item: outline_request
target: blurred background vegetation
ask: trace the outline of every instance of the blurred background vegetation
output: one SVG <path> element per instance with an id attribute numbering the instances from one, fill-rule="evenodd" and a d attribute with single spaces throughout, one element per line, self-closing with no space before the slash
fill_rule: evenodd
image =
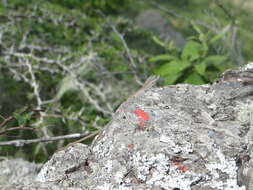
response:
<path id="1" fill-rule="evenodd" d="M 148 76 L 154 74 L 162 76 L 164 85 L 181 83 L 198 84 L 212 83 L 226 69 L 243 65 L 252 59 L 253 38 L 252 29 L 252 1 L 240 0 L 168 0 L 41 0 L 1 0 L 0 5 L 0 102 L 0 142 L 28 139 L 48 138 L 76 133 L 85 134 L 90 134 L 103 126 L 110 120 L 113 113 L 126 97 L 138 89 Z M 73 141 L 69 139 L 56 141 L 49 143 L 36 143 L 26 144 L 18 143 L 14 145 L 0 146 L 0 156 L 22 157 L 31 161 L 41 162 L 47 160 L 50 155 L 58 149 Z M 92 139 L 88 139 L 84 143 L 90 143 Z"/>

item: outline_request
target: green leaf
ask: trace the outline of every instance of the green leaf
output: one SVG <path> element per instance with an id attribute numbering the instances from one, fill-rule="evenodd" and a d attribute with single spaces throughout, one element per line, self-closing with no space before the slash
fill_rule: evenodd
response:
<path id="1" fill-rule="evenodd" d="M 195 36 L 191 36 L 186 38 L 187 41 L 192 41 L 197 40 L 199 39 Z"/>
<path id="2" fill-rule="evenodd" d="M 40 152 L 42 148 L 41 144 L 39 143 L 38 143 L 35 148 L 34 151 L 34 156 L 37 156 Z"/>
<path id="3" fill-rule="evenodd" d="M 128 65 L 124 64 L 118 64 L 114 66 L 111 71 L 114 72 L 127 72 L 129 68 L 128 69 Z"/>
<path id="4" fill-rule="evenodd" d="M 193 22 L 191 23 L 193 27 L 195 30 L 196 31 L 197 31 L 199 35 L 198 39 L 201 41 L 202 45 L 204 45 L 206 50 L 207 46 L 208 47 L 206 43 L 207 41 L 207 35 L 204 33 L 202 31 L 199 26 L 195 23 Z"/>
<path id="5" fill-rule="evenodd" d="M 176 58 L 175 57 L 175 56 L 170 55 L 166 54 L 161 54 L 163 55 L 160 55 L 153 57 L 149 59 L 150 62 L 165 61 L 170 61 Z"/>
<path id="6" fill-rule="evenodd" d="M 188 41 L 190 42 L 187 42 L 184 48 L 181 56 L 183 60 L 186 60 L 193 61 L 199 58 L 201 53 L 202 47 L 200 43 L 192 41 Z"/>
<path id="7" fill-rule="evenodd" d="M 26 122 L 24 118 L 25 117 L 23 117 L 20 115 L 16 117 L 17 122 L 18 120 L 18 125 L 24 125 Z"/>
<path id="8" fill-rule="evenodd" d="M 204 76 L 206 69 L 206 64 L 204 62 L 200 62 L 202 63 L 194 64 L 194 68 L 197 73 L 203 76 Z"/>
<path id="9" fill-rule="evenodd" d="M 175 43 L 172 39 L 166 46 L 166 48 L 170 51 L 176 50 L 177 49 L 175 45 Z"/>
<path id="10" fill-rule="evenodd" d="M 111 36 L 116 43 L 118 44 L 122 44 L 122 42 L 119 36 L 119 34 L 118 36 L 115 32 L 111 32 Z"/>
<path id="11" fill-rule="evenodd" d="M 215 43 L 217 41 L 226 35 L 224 34 L 226 33 L 221 33 L 216 35 L 208 42 L 211 44 Z"/>
<path id="12" fill-rule="evenodd" d="M 174 60 L 170 62 L 163 65 L 155 70 L 154 73 L 155 74 L 163 76 L 165 80 L 165 85 L 173 84 L 179 78 L 185 73 L 181 72 L 183 71 L 187 68 L 191 66 L 191 63 L 189 62 L 178 60 Z"/>
<path id="13" fill-rule="evenodd" d="M 13 113 L 13 117 L 15 118 L 18 123 L 18 125 L 23 125 L 27 123 L 31 118 L 31 115 L 28 113 L 24 113 L 27 109 L 26 105 L 25 107 L 23 107 L 17 110 Z"/>
<path id="14" fill-rule="evenodd" d="M 230 30 L 230 25 L 227 25 L 220 33 L 216 35 L 211 39 L 210 39 L 209 43 L 211 44 L 214 43 L 224 37 L 226 33 Z"/>
<path id="15" fill-rule="evenodd" d="M 226 56 L 220 55 L 211 55 L 209 56 L 205 59 L 202 61 L 207 65 L 215 65 L 223 63 L 227 58 Z"/>
<path id="16" fill-rule="evenodd" d="M 183 73 L 179 72 L 180 73 L 175 73 L 172 75 L 173 74 L 165 76 L 164 77 L 164 85 L 170 85 L 175 83 L 178 78 L 182 76 Z"/>
<path id="17" fill-rule="evenodd" d="M 154 36 L 153 37 L 154 42 L 162 47 L 165 47 L 166 46 L 164 42 L 161 41 L 158 37 Z"/>
<path id="18" fill-rule="evenodd" d="M 199 74 L 195 73 L 191 73 L 186 79 L 184 82 L 187 83 L 197 85 L 205 84 L 205 82 Z"/>
<path id="19" fill-rule="evenodd" d="M 158 75 L 164 76 L 169 75 L 173 75 L 177 73 L 182 71 L 190 66 L 191 64 L 190 62 L 177 60 L 174 60 L 168 63 L 164 64 L 155 70 L 154 73 Z"/>
<path id="20" fill-rule="evenodd" d="M 30 114 L 26 114 L 22 115 L 18 113 L 15 113 L 13 114 L 15 119 L 17 120 L 19 126 L 20 125 L 25 125 L 30 119 L 31 118 Z"/>
<path id="21" fill-rule="evenodd" d="M 196 23 L 192 22 L 191 23 L 195 31 L 197 31 L 200 35 L 204 35 L 204 34 L 201 30 L 197 25 Z"/>

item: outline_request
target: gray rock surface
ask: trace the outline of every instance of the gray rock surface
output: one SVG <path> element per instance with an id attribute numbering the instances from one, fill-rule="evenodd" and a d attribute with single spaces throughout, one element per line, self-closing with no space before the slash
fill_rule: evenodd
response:
<path id="1" fill-rule="evenodd" d="M 26 184 L 31 182 L 35 180 L 36 176 L 41 168 L 41 166 L 43 165 L 39 164 L 30 163 L 21 159 L 17 159 L 15 160 L 4 160 L 0 162 L 0 188 L 1 190 L 5 189 L 5 186 L 8 189 L 12 189 L 11 187 L 13 186 L 13 190 L 14 188 L 18 184 L 22 184 L 22 183 Z"/>
<path id="2" fill-rule="evenodd" d="M 196 86 L 183 84 L 147 89 L 125 102 L 117 111 L 111 121 L 89 146 L 78 144 L 56 153 L 42 168 L 37 176 L 36 180 L 32 177 L 28 180 L 21 180 L 29 178 L 19 177 L 21 181 L 9 180 L 0 189 L 10 190 L 21 189 L 48 189 L 99 190 L 140 190 L 144 189 L 163 190 L 253 190 L 252 162 L 253 112 L 253 63 L 237 70 L 231 70 L 224 73 L 220 80 L 211 85 Z M 29 175 L 35 175 L 34 169 Z"/>

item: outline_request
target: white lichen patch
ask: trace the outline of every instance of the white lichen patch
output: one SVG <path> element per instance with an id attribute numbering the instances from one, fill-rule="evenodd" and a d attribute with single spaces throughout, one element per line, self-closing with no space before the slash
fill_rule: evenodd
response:
<path id="1" fill-rule="evenodd" d="M 111 151 L 114 150 L 113 141 L 110 139 L 109 139 L 105 136 L 103 140 L 104 143 L 97 144 L 97 145 L 93 147 L 93 152 L 95 152 L 98 154 L 95 154 L 101 156 L 97 159 L 100 159 L 100 157 L 103 158 L 109 155 L 110 155 Z"/>
<path id="2" fill-rule="evenodd" d="M 160 136 L 160 142 L 167 143 L 168 144 L 169 142 L 169 144 L 173 143 L 172 139 L 168 136 L 163 134 Z"/>
<path id="3" fill-rule="evenodd" d="M 188 177 L 184 175 L 179 175 L 177 172 L 179 171 L 173 170 L 175 171 L 175 175 L 171 174 L 163 179 L 163 181 L 157 182 L 156 185 L 158 185 L 163 188 L 167 190 L 174 189 L 179 188 L 177 189 L 187 190 L 191 190 L 191 184 L 200 179 L 200 177 L 196 176 L 191 176 Z"/>
<path id="4" fill-rule="evenodd" d="M 241 123 L 245 125 L 252 124 L 253 124 L 253 102 L 248 102 L 246 103 L 241 103 L 237 105 L 235 109 L 237 112 L 237 118 Z"/>
<path id="5" fill-rule="evenodd" d="M 131 187 L 126 186 L 123 184 L 118 187 L 117 187 L 114 185 L 107 183 L 102 184 L 104 185 L 100 185 L 96 187 L 96 190 L 133 190 L 133 188 Z"/>
<path id="6" fill-rule="evenodd" d="M 166 135 L 162 134 L 159 139 L 160 141 L 161 142 L 169 144 L 169 146 L 172 151 L 172 152 L 177 153 L 191 153 L 193 151 L 192 146 L 188 141 L 184 142 L 184 139 L 180 140 L 180 145 L 179 145 L 175 143 L 176 141 L 170 137 Z"/>
<path id="7" fill-rule="evenodd" d="M 104 183 L 104 184 L 97 187 L 98 190 L 113 190 L 114 189 L 113 185 L 106 183 Z"/>
<path id="8" fill-rule="evenodd" d="M 147 91 L 145 95 L 150 99 L 155 100 L 160 100 L 161 95 L 160 94 L 153 91 Z"/>
<path id="9" fill-rule="evenodd" d="M 123 171 L 119 171 L 115 173 L 114 178 L 116 182 L 116 183 L 121 184 L 123 181 L 124 176 L 124 172 Z"/>
<path id="10" fill-rule="evenodd" d="M 177 188 L 185 190 L 191 190 L 191 184 L 199 180 L 201 176 L 198 174 L 193 173 L 195 172 L 185 171 L 181 171 L 177 166 L 173 165 L 169 159 L 166 155 L 162 153 L 154 154 L 148 156 L 147 154 L 138 152 L 134 155 L 133 156 L 133 160 L 134 168 L 136 168 L 136 176 L 139 180 L 144 181 L 148 185 L 161 187 L 165 189 L 172 189 Z"/>
<path id="11" fill-rule="evenodd" d="M 223 190 L 245 190 L 245 188 L 244 186 L 240 187 L 237 185 L 237 172 L 238 168 L 237 168 L 235 160 L 230 158 L 231 159 L 226 159 L 225 155 L 222 153 L 220 149 L 216 150 L 213 151 L 215 151 L 219 161 L 211 163 L 206 164 L 206 168 L 209 170 L 212 177 L 212 180 L 205 184 L 213 188 Z M 227 181 L 225 178 L 224 181 L 219 180 L 221 179 L 220 175 L 222 174 L 226 174 L 227 178 Z"/>
<path id="12" fill-rule="evenodd" d="M 47 181 L 47 177 L 46 177 L 48 172 L 48 168 L 47 167 L 43 167 L 45 168 L 42 168 L 36 178 L 36 181 L 41 182 L 46 182 Z"/>
<path id="13" fill-rule="evenodd" d="M 109 161 L 105 164 L 104 168 L 106 169 L 106 172 L 111 173 L 113 168 L 113 161 L 111 160 L 107 160 Z"/>
<path id="14" fill-rule="evenodd" d="M 136 168 L 137 178 L 142 181 L 146 181 L 150 174 L 150 169 L 164 168 L 162 169 L 165 170 L 165 171 L 169 169 L 168 160 L 164 154 L 160 153 L 161 154 L 152 155 L 148 155 L 145 153 L 136 152 L 133 156 L 132 158 L 133 162 L 133 166 Z M 149 181 L 152 181 L 152 179 L 149 179 Z M 157 175 L 156 178 L 159 178 Z"/>
<path id="15" fill-rule="evenodd" d="M 246 66 L 245 64 L 243 71 L 244 69 L 244 71 L 251 70 L 253 69 L 253 62 L 249 62 Z"/>

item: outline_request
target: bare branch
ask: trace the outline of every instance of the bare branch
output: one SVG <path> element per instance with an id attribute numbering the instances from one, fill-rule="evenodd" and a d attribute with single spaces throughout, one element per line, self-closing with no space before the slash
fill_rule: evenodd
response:
<path id="1" fill-rule="evenodd" d="M 214 3 L 220 8 L 222 9 L 220 10 L 224 10 L 223 11 L 226 15 L 232 22 L 234 24 L 236 24 L 236 20 L 232 14 L 226 9 L 222 3 L 221 4 L 219 0 L 213 0 Z"/>
<path id="2" fill-rule="evenodd" d="M 65 149 L 70 146 L 75 145 L 73 144 L 79 143 L 88 139 L 97 135 L 98 135 L 101 130 L 98 130 L 94 132 L 89 135 L 82 138 L 69 144 L 65 147 L 62 148 Z"/>
<path id="3" fill-rule="evenodd" d="M 76 85 L 79 89 L 85 96 L 92 105 L 99 111 L 103 113 L 109 115 L 107 114 L 111 115 L 113 114 L 112 110 L 110 110 L 108 111 L 103 108 L 99 105 L 98 101 L 92 98 L 89 91 L 88 90 L 85 85 L 86 84 L 87 86 L 87 82 L 83 81 L 79 81 L 78 76 L 68 67 L 63 64 L 60 64 L 59 62 L 55 63 L 60 67 L 66 72 L 70 74 L 70 75 L 74 80 Z"/>
<path id="4" fill-rule="evenodd" d="M 11 131 L 22 130 L 35 130 L 35 128 L 27 127 L 23 125 L 20 126 L 14 127 L 13 127 L 0 131 L 0 135 L 4 134 Z"/>
<path id="5" fill-rule="evenodd" d="M 130 50 L 122 34 L 120 34 L 118 30 L 117 30 L 115 26 L 111 25 L 111 27 L 114 32 L 120 39 L 126 51 L 128 57 L 130 61 L 130 70 L 134 73 L 135 79 L 138 84 L 143 85 L 143 84 L 137 75 L 137 67 L 134 60 Z"/>
<path id="6" fill-rule="evenodd" d="M 0 128 L 4 127 L 7 123 L 14 119 L 14 117 L 12 116 L 7 117 L 9 118 L 4 118 L 4 121 L 0 124 Z"/>
<path id="7" fill-rule="evenodd" d="M 16 118 L 14 116 L 10 116 L 6 118 L 5 119 L 2 115 L 1 118 L 4 120 L 2 121 L 4 122 L 0 123 L 0 128 L 4 128 L 8 123 L 14 119 Z M 25 113 L 28 109 L 28 107 L 27 107 L 19 114 Z"/>
<path id="8" fill-rule="evenodd" d="M 52 137 L 48 138 L 31 139 L 27 140 L 20 139 L 18 140 L 14 140 L 10 141 L 0 142 L 0 146 L 8 145 L 12 145 L 20 147 L 20 146 L 24 146 L 25 144 L 38 143 L 52 142 L 67 139 L 79 138 L 86 137 L 91 137 L 91 135 L 94 135 L 98 133 L 96 132 L 92 133 L 88 133 L 88 135 L 86 131 L 86 133 L 77 133 L 68 135 Z"/>

